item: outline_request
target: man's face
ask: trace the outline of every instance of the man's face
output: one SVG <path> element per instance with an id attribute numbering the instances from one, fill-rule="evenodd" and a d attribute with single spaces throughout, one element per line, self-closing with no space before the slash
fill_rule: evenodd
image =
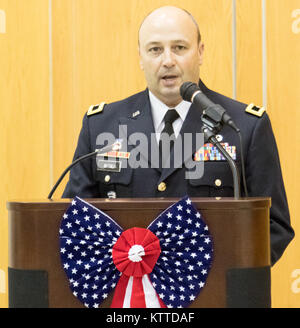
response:
<path id="1" fill-rule="evenodd" d="M 140 29 L 139 42 L 140 64 L 144 72 L 149 89 L 153 94 L 170 107 L 174 107 L 183 100 L 180 95 L 180 87 L 183 82 L 189 81 L 198 83 L 199 77 L 199 68 L 202 63 L 203 45 L 198 43 L 198 38 L 197 29 L 191 18 L 184 12 L 180 10 L 173 10 L 171 7 L 171 11 L 166 9 L 153 13 L 147 17 Z"/>

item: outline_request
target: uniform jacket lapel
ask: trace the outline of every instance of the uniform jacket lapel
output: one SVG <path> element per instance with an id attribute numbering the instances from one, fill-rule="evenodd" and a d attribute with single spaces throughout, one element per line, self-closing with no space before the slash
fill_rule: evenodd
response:
<path id="1" fill-rule="evenodd" d="M 154 168 L 160 172 L 162 171 L 159 167 L 158 160 L 159 149 L 155 137 L 155 132 L 148 93 L 148 90 L 145 90 L 140 96 L 136 103 L 132 107 L 126 116 L 121 117 L 118 124 L 127 126 L 128 147 L 132 149 L 138 146 L 134 138 L 133 134 L 138 133 L 146 137 L 147 141 L 147 147 L 139 147 L 140 153 L 143 158 L 147 163 L 148 167 Z"/>

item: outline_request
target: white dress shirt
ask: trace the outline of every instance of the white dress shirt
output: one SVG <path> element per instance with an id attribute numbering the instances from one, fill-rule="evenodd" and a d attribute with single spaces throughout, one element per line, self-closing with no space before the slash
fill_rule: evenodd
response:
<path id="1" fill-rule="evenodd" d="M 149 91 L 149 97 L 150 101 L 153 120 L 156 136 L 157 143 L 159 143 L 161 133 L 164 128 L 164 117 L 167 112 L 170 108 L 158 99 L 154 94 Z M 179 113 L 179 118 L 173 122 L 173 126 L 175 137 L 177 138 L 180 132 L 183 123 L 186 117 L 190 107 L 191 103 L 184 100 L 174 108 Z"/>

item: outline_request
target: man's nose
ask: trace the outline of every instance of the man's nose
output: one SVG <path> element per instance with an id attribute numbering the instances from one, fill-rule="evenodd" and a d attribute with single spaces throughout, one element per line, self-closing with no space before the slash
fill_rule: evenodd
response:
<path id="1" fill-rule="evenodd" d="M 165 49 L 165 51 L 163 53 L 163 66 L 167 67 L 171 67 L 175 65 L 175 57 L 171 50 L 167 49 Z"/>

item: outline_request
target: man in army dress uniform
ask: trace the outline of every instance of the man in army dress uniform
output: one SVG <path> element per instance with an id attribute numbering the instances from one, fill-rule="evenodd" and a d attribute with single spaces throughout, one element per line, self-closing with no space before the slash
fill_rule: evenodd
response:
<path id="1" fill-rule="evenodd" d="M 99 137 L 101 133 L 109 132 L 117 138 L 120 138 L 120 126 L 126 126 L 127 137 L 139 132 L 146 136 L 149 144 L 154 141 L 158 150 L 159 138 L 166 125 L 165 118 L 167 113 L 176 114 L 171 123 L 172 132 L 177 138 L 188 133 L 195 134 L 201 132 L 202 123 L 200 109 L 187 101 L 183 101 L 180 95 L 180 86 L 187 81 L 197 83 L 204 94 L 213 102 L 222 106 L 242 132 L 247 187 L 250 197 L 272 197 L 272 206 L 270 212 L 271 246 L 271 259 L 272 265 L 279 259 L 294 235 L 290 222 L 288 206 L 281 171 L 278 153 L 269 118 L 264 109 L 252 105 L 247 105 L 226 97 L 207 88 L 199 78 L 204 49 L 197 23 L 189 13 L 176 7 L 166 6 L 153 11 L 144 19 L 139 32 L 139 42 L 140 64 L 147 82 L 147 89 L 124 100 L 108 104 L 92 106 L 84 117 L 74 160 L 82 156 L 102 147 Z M 232 174 L 226 160 L 204 158 L 204 173 L 202 177 L 186 179 L 187 168 L 183 157 L 181 167 L 171 165 L 168 169 L 161 166 L 135 167 L 123 164 L 129 159 L 120 155 L 118 169 L 108 170 L 98 166 L 95 158 L 83 161 L 72 168 L 69 181 L 63 194 L 64 199 L 78 196 L 83 198 L 130 197 L 182 197 L 186 195 L 193 197 L 233 197 Z M 230 127 L 225 126 L 221 132 L 222 142 L 234 147 L 235 160 L 241 172 L 241 155 L 238 136 Z M 197 161 L 195 156 L 200 153 L 194 143 L 188 157 Z M 129 142 L 123 154 L 128 154 L 133 151 L 134 145 Z M 151 153 L 148 148 L 145 152 L 151 158 Z M 157 138 L 152 138 L 154 133 Z"/>

